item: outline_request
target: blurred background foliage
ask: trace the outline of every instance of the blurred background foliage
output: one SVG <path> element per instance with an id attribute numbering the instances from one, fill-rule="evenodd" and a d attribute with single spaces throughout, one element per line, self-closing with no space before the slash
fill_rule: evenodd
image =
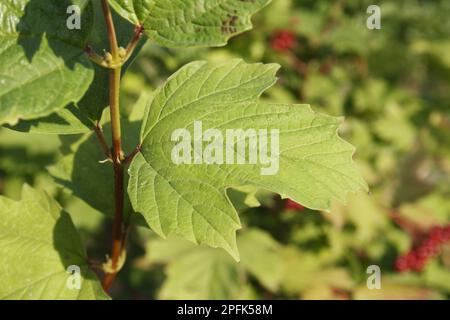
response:
<path id="1" fill-rule="evenodd" d="M 136 226 L 130 236 L 128 261 L 112 291 L 113 298 L 148 299 L 231 299 L 437 299 L 450 297 L 450 243 L 447 238 L 450 219 L 450 18 L 450 1 L 393 0 L 381 2 L 382 30 L 366 29 L 367 8 L 374 1 L 273 0 L 272 4 L 254 18 L 254 30 L 232 40 L 224 48 L 169 50 L 147 43 L 123 80 L 122 102 L 124 121 L 135 123 L 155 89 L 184 64 L 201 59 L 213 61 L 242 57 L 249 62 L 275 62 L 282 65 L 278 85 L 267 92 L 263 98 L 272 101 L 311 104 L 314 110 L 347 118 L 340 133 L 358 148 L 354 157 L 371 187 L 370 194 L 349 195 L 347 206 L 336 203 L 330 212 L 318 212 L 304 208 L 267 191 L 248 188 L 228 191 L 242 219 L 243 229 L 237 233 L 242 262 L 236 263 L 222 250 L 196 246 L 178 238 L 160 239 L 147 229 Z M 76 192 L 70 193 L 59 180 L 65 175 L 58 168 L 85 138 L 78 136 L 61 137 L 23 134 L 0 128 L 0 193 L 19 200 L 22 184 L 28 183 L 55 196 L 73 218 L 85 239 L 92 262 L 103 260 L 109 246 L 110 221 L 97 211 L 98 206 Z M 447 230 L 434 253 L 422 256 L 411 262 L 401 260 L 433 236 L 432 231 L 440 226 Z M 382 290 L 368 290 L 366 268 L 374 264 L 380 266 L 382 273 Z M 97 191 L 110 206 L 108 190 L 102 190 L 101 184 Z M 96 180 L 93 172 L 89 179 Z"/>

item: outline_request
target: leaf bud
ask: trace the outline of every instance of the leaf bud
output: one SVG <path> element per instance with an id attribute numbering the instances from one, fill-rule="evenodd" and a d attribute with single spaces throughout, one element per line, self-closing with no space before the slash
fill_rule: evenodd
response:
<path id="1" fill-rule="evenodd" d="M 112 53 L 106 52 L 105 51 L 104 57 L 105 61 L 109 63 L 112 62 L 113 58 L 111 54 Z"/>
<path id="2" fill-rule="evenodd" d="M 122 47 L 119 47 L 119 51 L 118 51 L 120 58 L 124 58 L 126 55 L 126 49 Z"/>

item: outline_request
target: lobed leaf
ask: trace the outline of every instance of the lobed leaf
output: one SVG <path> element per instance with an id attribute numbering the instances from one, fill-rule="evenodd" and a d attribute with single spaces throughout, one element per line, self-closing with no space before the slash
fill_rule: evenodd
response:
<path id="1" fill-rule="evenodd" d="M 69 134 L 80 134 L 89 132 L 94 125 L 94 124 L 91 120 L 87 118 L 85 114 L 79 110 L 79 108 L 73 105 L 71 105 L 66 108 L 56 113 L 54 113 L 46 117 L 32 120 L 21 121 L 16 125 L 10 128 L 17 131 L 38 134 L 58 134 L 62 135 Z"/>
<path id="2" fill-rule="evenodd" d="M 44 299 L 48 300 L 59 299 L 63 300 L 72 299 L 108 299 L 94 273 L 88 269 L 87 258 L 81 239 L 74 226 L 69 215 L 63 211 L 56 201 L 52 199 L 46 194 L 25 186 L 23 190 L 22 200 L 18 202 L 0 196 L 0 299 L 25 299 L 29 300 Z M 71 274 L 67 272 L 69 266 L 75 266 L 79 267 L 81 279 L 80 289 L 72 288 L 66 285 L 70 280 Z"/>
<path id="3" fill-rule="evenodd" d="M 79 101 L 84 95 L 92 80 L 93 74 L 89 60 L 84 56 L 83 49 L 84 43 L 91 30 L 93 13 L 90 1 L 86 0 L 43 1 L 31 0 L 5 0 L 0 5 L 0 124 L 8 123 L 13 125 L 21 119 L 32 119 L 46 116 L 65 107 L 70 103 Z M 80 30 L 70 30 L 66 27 L 67 9 L 72 4 L 78 5 L 82 10 Z"/>
<path id="4" fill-rule="evenodd" d="M 136 25 L 143 25 L 145 33 L 151 40 L 163 46 L 170 47 L 209 46 L 220 46 L 225 45 L 229 38 L 252 28 L 251 16 L 268 4 L 271 0 L 175 0 L 111 0 L 111 5 L 121 16 Z"/>
<path id="5" fill-rule="evenodd" d="M 94 71 L 94 78 L 88 83 L 89 87 L 81 99 L 77 99 L 76 106 L 70 105 L 65 109 L 56 112 L 46 117 L 30 120 L 21 120 L 17 126 L 13 126 L 12 129 L 34 133 L 47 134 L 69 134 L 84 133 L 92 130 L 95 121 L 100 119 L 103 111 L 109 104 L 109 70 L 88 62 L 89 67 Z M 95 1 L 92 5 L 92 26 L 88 36 L 80 42 L 74 50 L 78 52 L 88 44 L 95 50 L 100 53 L 104 50 L 109 50 L 109 45 L 107 32 L 100 1 Z M 126 21 L 113 12 L 113 18 L 116 30 L 116 33 L 119 44 L 125 46 L 132 37 L 134 33 L 134 28 Z M 139 42 L 132 58 L 122 67 L 124 71 L 128 68 L 146 41 L 143 40 Z M 30 99 L 36 94 L 33 92 Z M 60 23 L 64 23 L 61 19 Z"/>
<path id="6" fill-rule="evenodd" d="M 193 62 L 184 67 L 172 76 L 164 86 L 160 88 L 149 105 L 141 131 L 142 151 L 133 161 L 129 170 L 130 177 L 128 192 L 135 211 L 142 213 L 150 227 L 163 238 L 172 232 L 196 243 L 204 243 L 214 247 L 222 247 L 235 258 L 239 259 L 235 234 L 240 227 L 240 221 L 226 194 L 226 188 L 250 185 L 285 195 L 307 207 L 314 209 L 329 209 L 331 199 L 344 201 L 347 193 L 367 188 L 352 160 L 354 148 L 335 134 L 342 119 L 317 114 L 305 105 L 269 104 L 257 100 L 263 91 L 275 83 L 278 65 L 248 64 L 239 59 L 223 63 Z M 213 128 L 223 131 L 230 129 L 279 130 L 279 169 L 276 175 L 261 175 L 262 164 L 188 164 L 176 165 L 171 160 L 171 153 L 177 142 L 172 141 L 172 132 L 182 127 L 193 133 L 194 122 L 202 120 L 203 132 Z M 236 140 L 229 150 L 236 156 Z"/>

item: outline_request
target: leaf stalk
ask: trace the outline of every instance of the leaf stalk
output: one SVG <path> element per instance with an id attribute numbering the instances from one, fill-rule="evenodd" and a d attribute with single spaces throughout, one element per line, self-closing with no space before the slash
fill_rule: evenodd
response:
<path id="1" fill-rule="evenodd" d="M 114 197 L 115 209 L 112 230 L 112 240 L 110 260 L 110 272 L 106 272 L 102 282 L 103 289 L 108 292 L 119 270 L 120 258 L 124 256 L 125 248 L 126 228 L 123 222 L 124 200 L 124 168 L 122 162 L 124 159 L 124 154 L 122 148 L 120 111 L 120 94 L 121 64 L 119 64 L 110 70 L 109 81 L 109 93 L 112 137 L 112 155 L 114 174 Z M 112 58 L 109 65 L 113 65 L 121 60 L 115 29 L 109 5 L 108 0 L 102 0 L 102 8 L 107 28 Z"/>

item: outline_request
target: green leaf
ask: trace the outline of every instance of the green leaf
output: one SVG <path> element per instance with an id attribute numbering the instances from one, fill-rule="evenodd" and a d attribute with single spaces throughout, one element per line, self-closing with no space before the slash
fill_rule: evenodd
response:
<path id="1" fill-rule="evenodd" d="M 63 108 L 72 102 L 77 102 L 82 98 L 93 78 L 93 72 L 91 64 L 83 52 L 84 42 L 89 34 L 92 27 L 92 8 L 89 0 L 38 1 L 34 0 L 5 0 L 0 5 L 0 124 L 6 123 L 13 124 L 22 119 L 32 119 L 46 116 Z M 77 4 L 82 9 L 81 22 L 81 30 L 69 30 L 66 25 L 66 21 L 69 16 L 67 12 L 68 5 Z"/>
<path id="2" fill-rule="evenodd" d="M 176 236 L 172 236 L 166 239 L 156 238 L 152 238 L 147 242 L 146 247 L 146 254 L 145 259 L 151 264 L 167 264 L 175 261 L 183 255 L 189 254 L 191 251 L 195 251 L 199 248 L 208 248 L 196 246 L 191 242 Z"/>
<path id="3" fill-rule="evenodd" d="M 163 299 L 236 299 L 241 289 L 244 271 L 231 257 L 221 250 L 215 250 L 205 246 L 196 246 L 189 242 L 179 237 L 171 237 L 166 240 L 153 239 L 148 242 L 146 259 L 151 263 L 166 264 L 165 271 L 167 277 L 158 296 Z"/>
<path id="4" fill-rule="evenodd" d="M 352 160 L 353 148 L 336 134 L 341 119 L 314 113 L 307 105 L 270 104 L 257 101 L 262 92 L 275 83 L 278 65 L 247 64 L 239 59 L 223 63 L 193 62 L 184 67 L 171 77 L 165 85 L 159 89 L 149 106 L 141 131 L 142 151 L 133 161 L 129 170 L 130 176 L 128 192 L 135 211 L 142 213 L 150 227 L 160 236 L 176 233 L 196 243 L 204 243 L 214 247 L 222 247 L 238 260 L 238 255 L 235 233 L 240 227 L 239 218 L 226 195 L 226 189 L 233 186 L 252 185 L 288 196 L 292 199 L 312 209 L 329 209 L 331 199 L 345 201 L 346 193 L 367 188 Z M 211 128 L 223 130 L 230 129 L 279 130 L 279 172 L 275 175 L 261 175 L 262 164 L 189 164 L 176 165 L 171 160 L 172 151 L 177 143 L 171 140 L 175 129 L 184 128 L 193 133 L 194 123 L 199 120 L 203 121 L 203 132 Z M 236 139 L 228 150 L 236 156 Z"/>
<path id="5" fill-rule="evenodd" d="M 153 0 L 149 1 L 135 0 L 111 0 L 111 5 L 120 15 L 134 24 L 143 26 L 145 34 L 153 41 L 163 46 L 170 47 L 209 46 L 220 46 L 225 45 L 229 38 L 252 28 L 251 16 L 268 4 L 271 0 L 182 0 Z"/>
<path id="6" fill-rule="evenodd" d="M 358 248 L 364 248 L 375 240 L 386 227 L 389 223 L 388 214 L 385 209 L 376 202 L 376 197 L 361 193 L 356 195 L 350 195 L 347 200 L 347 204 L 345 207 L 338 203 L 333 203 L 331 213 L 336 216 L 340 216 L 348 221 L 354 228 L 352 235 L 352 241 L 354 246 Z"/>
<path id="7" fill-rule="evenodd" d="M 166 240 L 151 239 L 146 246 L 147 251 L 146 260 L 153 264 L 167 264 L 167 269 L 168 278 L 164 286 L 163 294 L 165 298 L 183 299 L 183 292 L 196 283 L 202 283 L 198 298 L 208 298 L 208 289 L 217 288 L 223 288 L 214 294 L 215 298 L 226 299 L 238 298 L 236 290 L 242 286 L 241 280 L 247 272 L 254 276 L 264 287 L 273 292 L 278 289 L 282 276 L 281 246 L 266 232 L 256 229 L 246 229 L 238 236 L 238 245 L 242 255 L 242 260 L 239 264 L 232 260 L 226 252 L 209 248 L 205 246 L 197 246 L 179 237 L 171 237 Z M 199 255 L 203 256 L 201 260 L 211 263 L 225 261 L 224 272 L 211 268 L 206 272 L 210 277 L 205 279 L 204 265 L 196 263 L 185 270 L 198 270 L 198 273 L 177 273 L 185 262 L 195 260 Z M 225 278 L 223 274 L 229 274 Z"/>
<path id="8" fill-rule="evenodd" d="M 320 255 L 305 251 L 300 251 L 296 246 L 285 246 L 281 253 L 281 258 L 283 262 L 283 270 L 282 274 L 281 285 L 284 291 L 290 294 L 300 294 L 304 291 L 315 287 L 326 286 L 348 290 L 353 287 L 353 281 L 350 275 L 346 269 L 337 267 L 329 266 L 324 257 Z"/>
<path id="9" fill-rule="evenodd" d="M 244 231 L 238 238 L 238 245 L 242 258 L 241 262 L 243 267 L 268 289 L 273 292 L 277 290 L 280 284 L 282 277 L 282 261 L 280 253 L 280 245 L 267 233 L 257 229 L 252 229 Z"/>
<path id="10" fill-rule="evenodd" d="M 182 256 L 169 265 L 166 271 L 167 275 L 167 280 L 164 284 L 159 295 L 163 299 L 231 299 L 236 298 L 241 284 L 239 272 L 239 268 L 233 260 L 221 250 L 214 250 L 210 248 L 204 247 L 192 251 L 188 254 Z"/>
<path id="11" fill-rule="evenodd" d="M 102 151 L 95 133 L 89 133 L 82 136 L 81 138 L 74 142 L 70 139 L 66 139 L 62 138 L 62 155 L 55 165 L 49 167 L 49 171 L 58 184 L 71 191 L 74 195 L 78 197 L 95 209 L 109 217 L 112 217 L 114 213 L 114 180 L 112 164 L 108 162 L 103 162 L 106 157 Z M 123 140 L 123 144 L 125 152 L 130 153 L 138 144 L 138 140 L 139 126 L 137 122 L 133 123 L 123 121 L 122 130 L 127 133 Z M 109 123 L 104 126 L 105 137 L 107 141 L 111 141 L 111 129 Z M 125 215 L 127 220 L 132 210 L 131 205 L 127 197 L 125 204 Z M 145 225 L 140 216 L 136 215 L 131 216 L 134 222 Z M 73 142 L 69 146 L 69 142 Z"/>
<path id="12" fill-rule="evenodd" d="M 80 238 L 68 214 L 64 212 L 55 200 L 51 199 L 48 195 L 25 186 L 23 190 L 22 201 L 16 202 L 0 196 L 0 284 L 0 299 L 84 299 L 108 299 L 94 273 L 88 269 L 86 253 Z M 81 285 L 79 290 L 70 288 L 67 284 L 70 280 L 71 274 L 67 272 L 68 266 L 76 266 L 80 267 Z"/>
<path id="13" fill-rule="evenodd" d="M 36 134 L 79 134 L 91 131 L 94 125 L 92 121 L 87 118 L 84 113 L 81 112 L 78 107 L 72 105 L 58 112 L 46 117 L 33 120 L 21 121 L 15 126 L 10 129 L 22 132 L 26 132 Z"/>
<path id="14" fill-rule="evenodd" d="M 47 117 L 31 120 L 20 121 L 18 125 L 11 128 L 14 130 L 43 134 L 72 134 L 85 133 L 92 130 L 94 121 L 100 119 L 103 111 L 109 104 L 109 93 L 107 89 L 109 85 L 109 69 L 103 68 L 92 63 L 95 72 L 93 80 L 88 89 L 76 107 L 72 105 Z M 92 31 L 89 36 L 85 41 L 99 53 L 109 49 L 109 41 L 100 1 L 93 2 L 93 24 Z M 125 46 L 132 37 L 134 33 L 134 27 L 115 13 L 113 13 L 113 18 L 119 44 Z M 141 39 L 132 57 L 123 67 L 123 73 L 130 66 L 134 59 L 146 41 Z"/>
<path id="15" fill-rule="evenodd" d="M 243 186 L 239 187 L 231 188 L 227 190 L 227 194 L 230 200 L 235 208 L 238 212 L 244 211 L 245 209 L 257 207 L 261 206 L 261 203 L 258 198 L 257 194 L 259 190 L 255 187 L 250 185 L 251 186 Z"/>

